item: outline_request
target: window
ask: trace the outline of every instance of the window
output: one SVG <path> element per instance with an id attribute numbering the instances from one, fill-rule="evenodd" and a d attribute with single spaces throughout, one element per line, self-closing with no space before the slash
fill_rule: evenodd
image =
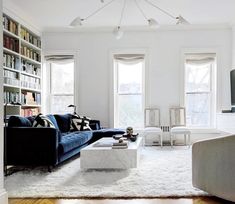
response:
<path id="1" fill-rule="evenodd" d="M 144 123 L 143 103 L 144 99 L 143 94 L 144 87 L 143 86 L 144 59 L 144 55 L 116 55 L 115 58 L 115 78 L 114 83 L 115 91 L 115 96 L 114 105 L 115 109 L 114 114 L 114 126 L 116 127 L 125 128 L 129 126 L 136 128 L 140 128 L 143 127 Z"/>
<path id="2" fill-rule="evenodd" d="M 74 104 L 74 59 L 65 59 L 63 58 L 58 60 L 52 59 L 49 60 L 49 75 L 48 79 L 49 91 L 49 102 L 50 104 L 48 112 L 50 113 L 57 114 L 61 114 L 71 112 L 71 108 L 68 108 L 68 105 L 73 104 Z"/>
<path id="3" fill-rule="evenodd" d="M 215 54 L 187 54 L 185 62 L 185 97 L 186 111 L 187 125 L 193 127 L 212 127 L 214 122 L 215 102 Z"/>

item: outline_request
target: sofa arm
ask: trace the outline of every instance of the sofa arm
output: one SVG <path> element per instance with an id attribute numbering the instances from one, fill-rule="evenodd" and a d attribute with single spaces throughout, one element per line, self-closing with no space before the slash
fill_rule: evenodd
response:
<path id="1" fill-rule="evenodd" d="M 22 127 L 7 127 L 6 130 L 6 149 L 7 165 L 48 165 L 46 166 L 52 165 L 56 165 L 58 160 L 58 154 L 59 132 L 56 128 L 44 128 Z"/>
<path id="2" fill-rule="evenodd" d="M 235 201 L 235 175 L 234 177 L 235 169 L 235 135 L 228 136 L 222 137 L 197 142 L 193 144 L 192 149 L 192 176 L 193 186 L 205 191 L 211 194 L 222 198 L 231 201 Z"/>

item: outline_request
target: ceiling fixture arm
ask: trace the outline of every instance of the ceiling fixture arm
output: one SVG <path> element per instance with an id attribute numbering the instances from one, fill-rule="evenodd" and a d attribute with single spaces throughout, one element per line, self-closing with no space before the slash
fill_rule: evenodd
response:
<path id="1" fill-rule="evenodd" d="M 174 19 L 176 19 L 178 18 L 172 15 L 168 12 L 162 9 L 154 4 L 148 0 L 143 0 L 146 2 L 157 9 L 164 13 L 170 17 Z"/>
<path id="2" fill-rule="evenodd" d="M 109 5 L 115 1 L 116 0 L 111 0 L 111 1 L 99 8 L 89 15 L 83 19 L 81 20 L 86 20 L 91 17 L 98 13 L 98 12 L 102 10 Z"/>
<path id="3" fill-rule="evenodd" d="M 148 19 L 144 12 L 139 5 L 137 1 L 138 0 L 134 0 L 137 7 L 145 19 L 148 21 Z"/>
<path id="4" fill-rule="evenodd" d="M 119 28 L 121 25 L 124 14 L 124 12 L 126 5 L 126 0 L 124 0 L 123 6 L 122 9 L 120 18 L 118 26 Z"/>

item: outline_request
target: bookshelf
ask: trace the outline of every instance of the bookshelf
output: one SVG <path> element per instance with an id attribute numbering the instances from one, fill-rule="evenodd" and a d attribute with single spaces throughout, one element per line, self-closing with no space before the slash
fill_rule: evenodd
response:
<path id="1" fill-rule="evenodd" d="M 29 116 L 38 114 L 41 110 L 41 81 L 42 83 L 41 72 L 42 65 L 41 62 L 41 40 L 40 36 L 36 34 L 29 29 L 25 26 L 15 20 L 7 14 L 3 14 L 3 61 L 4 91 L 4 101 L 6 116 L 15 115 Z M 19 103 L 22 105 L 13 105 Z"/>

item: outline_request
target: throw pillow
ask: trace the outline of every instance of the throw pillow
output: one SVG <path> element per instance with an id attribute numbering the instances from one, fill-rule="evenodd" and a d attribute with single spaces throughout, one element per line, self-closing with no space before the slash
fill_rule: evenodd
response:
<path id="1" fill-rule="evenodd" d="M 83 116 L 76 115 L 72 115 L 71 120 L 70 132 L 71 131 L 78 131 L 91 130 L 90 126 L 89 125 L 90 118 Z"/>
<path id="2" fill-rule="evenodd" d="M 50 127 L 55 128 L 55 127 L 48 117 L 43 115 L 41 113 L 37 115 L 33 123 L 33 127 Z"/>

